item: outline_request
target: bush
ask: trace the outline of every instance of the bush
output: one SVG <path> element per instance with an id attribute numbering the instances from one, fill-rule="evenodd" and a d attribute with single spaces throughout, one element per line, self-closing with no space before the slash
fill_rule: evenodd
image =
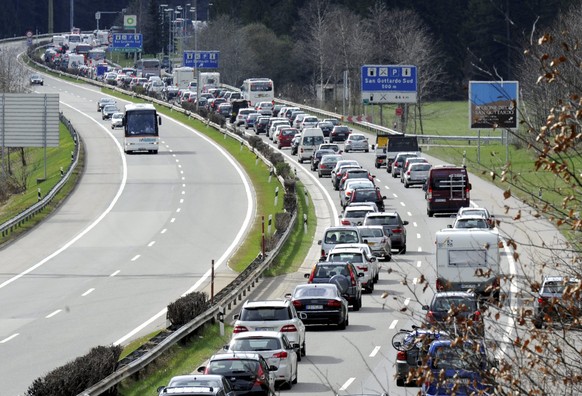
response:
<path id="1" fill-rule="evenodd" d="M 121 346 L 99 346 L 94 348 L 86 355 L 77 358 L 73 361 L 61 366 L 50 372 L 44 377 L 37 378 L 26 392 L 26 396 L 51 396 L 55 395 L 64 396 L 76 396 L 103 379 L 113 373 L 116 369 L 119 357 L 123 349 Z"/>
<path id="2" fill-rule="evenodd" d="M 216 124 L 220 125 L 221 128 L 224 128 L 226 124 L 226 120 L 225 117 L 217 113 L 213 112 L 214 113 L 210 113 L 209 116 L 210 121 Z"/>
<path id="3" fill-rule="evenodd" d="M 201 292 L 194 292 L 182 297 L 169 305 L 168 304 L 167 317 L 173 327 L 177 328 L 186 324 L 208 309 L 209 305 L 207 293 Z"/>
<path id="4" fill-rule="evenodd" d="M 207 118 L 208 116 L 208 111 L 207 109 L 203 107 L 199 107 L 198 110 L 198 114 L 204 118 Z M 195 106 L 193 103 L 191 106 L 191 110 L 189 107 L 189 110 L 195 111 Z"/>

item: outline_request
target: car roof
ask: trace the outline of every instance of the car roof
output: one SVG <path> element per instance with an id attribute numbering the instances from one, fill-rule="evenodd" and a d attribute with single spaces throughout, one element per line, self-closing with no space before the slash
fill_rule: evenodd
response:
<path id="1" fill-rule="evenodd" d="M 284 307 L 289 304 L 287 300 L 271 300 L 253 301 L 249 301 L 247 300 L 244 304 L 245 309 L 246 308 L 261 307 Z"/>
<path id="2" fill-rule="evenodd" d="M 351 211 L 362 210 L 366 210 L 368 209 L 373 210 L 373 208 L 371 208 L 371 205 L 364 205 L 350 206 L 348 205 L 345 209 L 345 211 Z M 380 213 L 382 213 L 381 211 Z"/>
<path id="3" fill-rule="evenodd" d="M 367 250 L 368 245 L 366 244 L 350 243 L 348 244 L 338 244 L 333 247 L 330 251 L 330 253 L 333 251 L 356 251 L 361 254 L 362 250 Z"/>
<path id="4" fill-rule="evenodd" d="M 565 282 L 566 278 L 565 276 L 544 276 L 543 282 Z M 568 278 L 568 283 L 576 283 L 580 281 L 576 278 L 575 278 L 571 277 L 573 278 Z"/>
<path id="5" fill-rule="evenodd" d="M 368 214 L 368 217 L 393 217 L 398 216 L 398 213 L 395 211 L 390 211 L 386 212 L 373 212 Z"/>
<path id="6" fill-rule="evenodd" d="M 357 227 L 355 226 L 331 226 L 327 228 L 326 228 L 325 232 L 332 231 L 350 230 L 354 230 L 357 231 Z"/>
<path id="7" fill-rule="evenodd" d="M 223 353 L 219 353 L 215 354 L 209 359 L 210 361 L 221 360 L 244 359 L 259 360 L 260 358 L 260 354 L 256 353 L 242 352 L 227 352 Z"/>
<path id="8" fill-rule="evenodd" d="M 476 298 L 476 296 L 474 293 L 463 291 L 445 291 L 443 292 L 438 292 L 434 294 L 433 298 L 437 298 L 456 297 L 461 297 Z"/>
<path id="9" fill-rule="evenodd" d="M 266 331 L 260 330 L 262 331 L 255 331 L 247 332 L 233 333 L 231 340 L 237 339 L 260 338 L 281 338 L 285 334 L 277 331 Z"/>

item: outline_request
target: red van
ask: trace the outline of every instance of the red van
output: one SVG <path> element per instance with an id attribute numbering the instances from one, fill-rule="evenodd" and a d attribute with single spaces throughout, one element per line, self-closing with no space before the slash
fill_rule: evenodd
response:
<path id="1" fill-rule="evenodd" d="M 470 207 L 470 194 L 471 186 L 466 168 L 452 165 L 441 165 L 434 166 L 430 169 L 427 180 L 423 188 L 427 205 L 427 213 L 430 218 L 436 213 L 455 213 L 462 207 Z"/>

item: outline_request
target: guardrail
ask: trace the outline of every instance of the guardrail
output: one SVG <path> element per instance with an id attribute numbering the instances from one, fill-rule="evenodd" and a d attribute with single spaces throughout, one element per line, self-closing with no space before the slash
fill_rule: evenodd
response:
<path id="1" fill-rule="evenodd" d="M 75 149 L 72 155 L 72 161 L 66 173 L 64 173 L 60 181 L 39 201 L 16 216 L 0 225 L 0 234 L 4 237 L 11 233 L 15 228 L 19 227 L 36 215 L 46 207 L 67 182 L 70 176 L 77 166 L 80 147 L 79 137 L 75 129 L 66 117 L 60 112 L 60 121 L 64 123 L 69 131 L 75 143 Z"/>

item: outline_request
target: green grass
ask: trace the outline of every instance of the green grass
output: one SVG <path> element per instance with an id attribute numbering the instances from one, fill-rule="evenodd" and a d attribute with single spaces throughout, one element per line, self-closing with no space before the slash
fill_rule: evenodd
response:
<path id="1" fill-rule="evenodd" d="M 288 273 L 296 272 L 303 262 L 313 242 L 316 226 L 317 224 L 315 210 L 309 195 L 306 203 L 305 196 L 305 187 L 298 181 L 296 186 L 298 201 L 298 214 L 296 223 L 287 242 L 276 257 L 275 257 L 271 266 L 266 272 L 266 276 L 276 276 Z M 304 214 L 308 215 L 307 232 L 304 231 L 304 226 L 303 222 Z"/>
<path id="2" fill-rule="evenodd" d="M 167 385 L 170 379 L 174 376 L 192 373 L 218 350 L 229 341 L 232 328 L 225 325 L 225 336 L 220 336 L 219 331 L 219 326 L 216 324 L 208 325 L 200 330 L 199 334 L 192 334 L 188 340 L 179 343 L 173 346 L 168 352 L 157 359 L 155 363 L 144 372 L 139 374 L 139 376 L 123 381 L 118 388 L 119 394 L 123 396 L 131 396 L 154 395 L 156 390 L 160 386 Z"/>
<path id="3" fill-rule="evenodd" d="M 75 150 L 75 144 L 64 124 L 60 124 L 59 130 L 60 142 L 59 147 L 47 148 L 46 153 L 46 180 L 44 165 L 44 148 L 25 148 L 25 157 L 28 164 L 24 171 L 30 174 L 27 178 L 26 189 L 23 193 L 11 196 L 0 208 L 0 224 L 6 221 L 30 207 L 38 201 L 38 188 L 40 188 L 42 196 L 46 195 L 61 179 L 61 167 L 66 172 L 71 163 L 71 152 Z M 35 225 L 45 217 L 48 210 L 45 211 L 13 231 L 19 234 Z M 79 175 L 77 171 L 69 181 L 69 186 L 57 196 L 51 206 L 57 206 L 62 199 L 66 196 L 66 192 L 72 189 Z M 13 152 L 11 156 L 13 173 L 21 176 L 23 169 L 20 164 L 20 154 Z M 9 234 L 0 240 L 0 244 L 15 235 Z M 83 168 L 81 163 L 79 168 Z"/>

